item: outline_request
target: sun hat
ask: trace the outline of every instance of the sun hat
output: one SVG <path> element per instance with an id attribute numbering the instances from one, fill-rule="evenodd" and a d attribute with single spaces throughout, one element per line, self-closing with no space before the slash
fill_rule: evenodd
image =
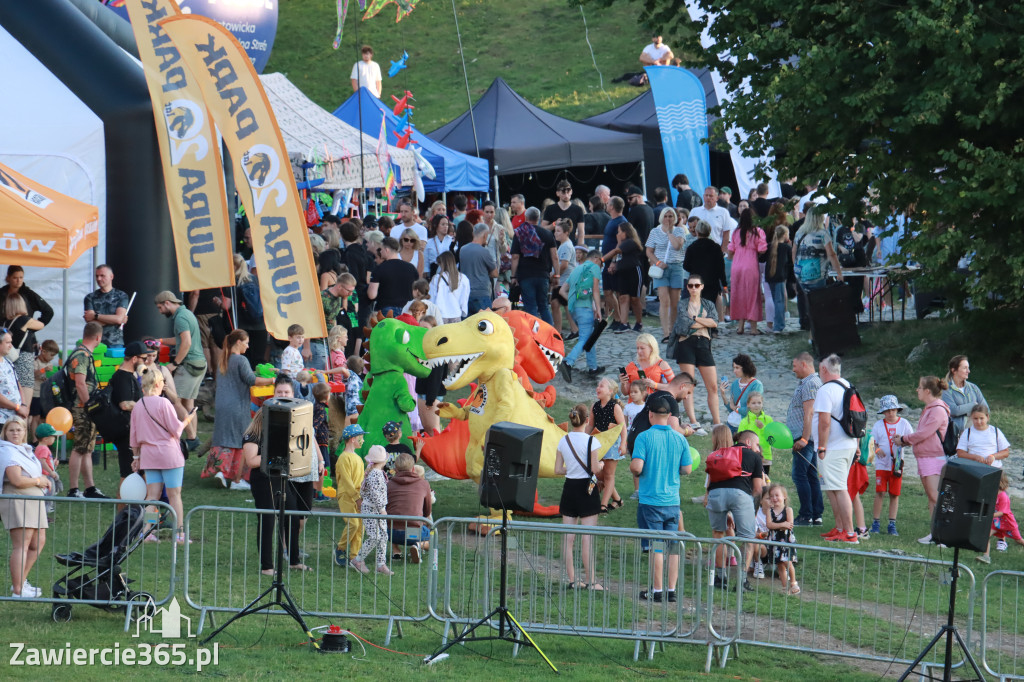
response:
<path id="1" fill-rule="evenodd" d="M 370 448 L 365 457 L 365 461 L 369 463 L 383 463 L 387 461 L 388 454 L 384 447 L 379 445 L 372 445 Z"/>
<path id="2" fill-rule="evenodd" d="M 878 414 L 882 414 L 888 410 L 895 409 L 902 413 L 904 406 L 899 403 L 898 398 L 894 395 L 888 394 L 890 395 L 884 395 L 880 400 Z"/>
<path id="3" fill-rule="evenodd" d="M 345 427 L 342 434 L 342 439 L 346 441 L 352 438 L 362 435 L 366 433 L 360 425 L 358 423 L 354 424 L 351 424 Z"/>

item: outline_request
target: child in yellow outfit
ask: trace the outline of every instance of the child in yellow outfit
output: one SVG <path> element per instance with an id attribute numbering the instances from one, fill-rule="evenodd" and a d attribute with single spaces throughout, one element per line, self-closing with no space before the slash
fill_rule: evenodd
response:
<path id="1" fill-rule="evenodd" d="M 335 470 L 335 482 L 339 512 L 358 515 L 360 507 L 360 491 L 365 474 L 363 460 L 355 453 L 363 442 L 365 432 L 358 423 L 345 426 L 342 436 L 345 445 L 337 460 Z M 335 549 L 335 564 L 344 568 L 358 553 L 362 546 L 363 524 L 361 518 L 345 518 L 345 527 Z"/>
<path id="2" fill-rule="evenodd" d="M 772 462 L 772 449 L 765 434 L 765 428 L 774 421 L 763 409 L 763 394 L 753 390 L 747 397 L 747 413 L 743 418 L 737 428 L 737 432 L 748 430 L 757 434 L 762 453 L 764 473 L 767 478 Z"/>

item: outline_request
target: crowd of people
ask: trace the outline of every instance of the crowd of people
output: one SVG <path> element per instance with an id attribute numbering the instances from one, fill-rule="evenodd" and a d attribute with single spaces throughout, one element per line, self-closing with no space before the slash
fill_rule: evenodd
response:
<path id="1" fill-rule="evenodd" d="M 792 360 L 797 386 L 784 422 L 795 437 L 791 474 L 799 506 L 794 514 L 784 487 L 769 484 L 772 456 L 763 386 L 749 354 L 732 357 L 733 378 L 719 382 L 712 342 L 730 320 L 735 333 L 784 332 L 792 283 L 800 294 L 822 287 L 829 276 L 842 277 L 845 255 L 870 260 L 874 236 L 863 222 L 829 232 L 830 220 L 810 198 L 769 200 L 765 185 L 734 207 L 729 188 L 693 190 L 685 176 L 676 176 L 674 208 L 664 187 L 655 189 L 653 206 L 630 184 L 619 198 L 600 185 L 585 207 L 566 180 L 556 184 L 557 198 L 536 209 L 514 194 L 507 210 L 488 201 L 473 205 L 462 195 L 429 206 L 423 215 L 403 199 L 395 217 L 339 218 L 329 214 L 309 232 L 329 335 L 310 340 L 298 324 L 281 341 L 268 337 L 258 293 L 259 272 L 248 251 L 235 255 L 236 287 L 177 293 L 163 290 L 152 302 L 174 330 L 169 337 L 147 336 L 124 343 L 129 296 L 116 288 L 110 266 L 96 268 L 97 289 L 84 299 L 82 340 L 61 364 L 55 344 L 34 338 L 54 316 L 49 305 L 25 285 L 22 268 L 12 265 L 1 293 L 7 320 L 0 338 L 0 414 L 5 492 L 42 497 L 63 483 L 47 447 L 59 433 L 43 421 L 38 391 L 48 369 L 60 368 L 68 377 L 73 425 L 67 475 L 68 496 L 105 498 L 95 483 L 91 463 L 98 427 L 117 450 L 120 477 L 143 473 L 149 499 L 167 499 L 181 523 L 184 458 L 198 447 L 196 401 L 204 384 L 213 381 L 214 429 L 201 477 L 229 489 L 251 491 L 257 507 L 271 512 L 280 493 L 288 509 L 308 514 L 330 473 L 342 512 L 430 517 L 432 494 L 416 458 L 385 425 L 386 447 L 355 455 L 365 433 L 357 422 L 363 378 L 363 327 L 374 310 L 424 328 L 459 321 L 481 310 L 508 311 L 515 305 L 555 326 L 570 345 L 560 376 L 571 383 L 573 363 L 585 352 L 589 376 L 597 380 L 593 406 L 576 405 L 569 414 L 570 432 L 559 445 L 556 471 L 567 476 L 560 509 L 565 522 L 589 525 L 626 504 L 615 485 L 618 461 L 628 459 L 640 528 L 682 531 L 678 478 L 691 472 L 688 436 L 711 435 L 705 500 L 713 534 L 755 538 L 759 532 L 792 544 L 797 527 L 822 525 L 826 498 L 836 524 L 825 539 L 855 544 L 882 529 L 881 509 L 888 498 L 887 533 L 895 535 L 903 460 L 912 452 L 931 507 L 935 505 L 947 418 L 962 432 L 957 455 L 998 467 L 1010 447 L 1000 429 L 989 425 L 987 405 L 964 356 L 953 357 L 946 378 L 922 377 L 917 394 L 925 407 L 916 430 L 902 417 L 895 396 L 881 397 L 880 418 L 865 438 L 852 437 L 839 426 L 847 383 L 837 356 L 818 363 L 806 352 Z M 318 457 L 309 475 L 278 484 L 260 471 L 262 414 L 250 412 L 250 389 L 273 384 L 275 397 L 295 397 L 313 402 Z M 366 558 L 375 551 L 376 571 L 387 574 L 389 556 L 418 561 L 428 539 L 412 521 L 398 527 L 350 518 L 335 550 L 335 562 L 368 573 Z M 46 508 L 0 505 L 12 542 L 12 593 L 35 594 L 25 577 L 45 543 Z M 585 342 L 602 323 L 615 333 L 636 332 L 636 357 L 611 377 Z M 110 409 L 101 425 L 84 409 L 99 387 L 92 355 L 100 343 L 124 347 L 124 358 L 107 387 Z M 743 562 L 759 578 L 770 560 L 790 593 L 798 593 L 795 551 L 756 551 L 751 544 Z M 415 431 L 440 429 L 436 406 L 444 391 L 434 376 L 414 382 L 418 405 L 409 415 Z M 667 586 L 661 583 L 664 550 L 652 544 L 652 582 L 641 598 L 674 601 L 678 554 L 670 554 Z M 603 590 L 584 537 L 582 578 L 575 579 L 571 534 L 564 546 L 571 585 Z M 261 514 L 257 542 L 261 571 L 271 571 L 274 517 Z M 301 513 L 284 530 L 292 569 L 307 570 L 300 550 Z M 659 298 L 661 339 L 643 329 L 642 317 L 648 291 Z M 706 387 L 710 424 L 698 421 L 692 396 L 697 375 Z M 870 525 L 859 497 L 869 488 L 866 466 L 873 461 L 876 475 Z M 592 435 L 622 425 L 622 438 L 601 452 Z M 1000 537 L 1020 538 L 1007 503 L 1003 505 Z M 709 461 L 733 461 L 737 476 L 712 476 Z M 331 395 L 325 378 L 344 380 L 345 393 Z M 269 361 L 277 377 L 257 376 L 255 367 Z M 170 348 L 168 363 L 156 362 L 163 347 Z M 179 526 L 174 541 L 190 542 Z M 327 420 L 331 404 L 341 418 Z"/>

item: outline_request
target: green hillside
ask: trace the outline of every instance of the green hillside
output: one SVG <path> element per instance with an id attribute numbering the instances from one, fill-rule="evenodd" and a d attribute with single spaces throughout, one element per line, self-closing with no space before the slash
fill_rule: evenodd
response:
<path id="1" fill-rule="evenodd" d="M 635 4 L 622 2 L 607 10 L 589 4 L 584 10 L 595 59 L 604 77 L 604 92 L 587 44 L 580 7 L 561 0 L 517 0 L 509 3 L 492 0 L 456 0 L 470 90 L 474 102 L 499 75 L 527 100 L 558 115 L 575 120 L 607 110 L 636 96 L 641 90 L 610 80 L 628 71 L 639 71 L 638 55 L 650 37 L 636 21 Z M 283 72 L 316 103 L 333 112 L 351 93 L 349 76 L 361 44 L 371 44 L 384 74 L 384 100 L 408 88 L 416 97 L 415 125 L 429 132 L 467 110 L 467 98 L 451 0 L 421 0 L 411 15 L 396 24 L 394 3 L 386 6 L 374 19 L 359 21 L 358 0 L 352 0 L 340 50 L 331 48 L 337 24 L 335 2 L 328 0 L 290 0 L 280 3 L 278 32 L 266 73 Z M 405 49 L 409 54 L 408 67 L 392 79 L 386 73 L 392 59 L 397 61 Z"/>

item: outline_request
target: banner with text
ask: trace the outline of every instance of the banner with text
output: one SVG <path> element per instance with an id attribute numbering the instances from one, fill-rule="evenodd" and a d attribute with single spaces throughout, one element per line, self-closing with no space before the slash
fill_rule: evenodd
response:
<path id="1" fill-rule="evenodd" d="M 152 101 L 177 258 L 179 286 L 184 291 L 233 286 L 235 282 L 229 220 L 219 148 L 201 91 L 192 74 L 182 65 L 179 53 L 158 23 L 165 18 L 181 14 L 174 0 L 127 0 L 125 6 L 130 18 Z"/>
<path id="2" fill-rule="evenodd" d="M 672 66 L 647 66 L 646 70 L 654 99 L 666 165 L 667 177 L 671 178 L 680 173 L 687 175 L 691 185 L 699 192 L 710 183 L 710 158 L 708 145 L 700 141 L 708 137 L 706 106 L 704 90 L 698 78 L 686 69 Z M 671 192 L 674 205 L 677 190 L 672 188 Z"/>
<path id="3" fill-rule="evenodd" d="M 300 324 L 308 338 L 326 337 L 326 326 L 310 243 L 296 185 L 292 176 L 290 162 L 277 123 L 255 71 L 241 46 L 228 30 L 213 20 L 204 17 L 181 15 L 160 22 L 202 89 L 207 106 L 224 139 L 236 169 L 237 190 L 249 220 L 266 325 L 272 337 L 285 340 L 289 325 Z"/>

